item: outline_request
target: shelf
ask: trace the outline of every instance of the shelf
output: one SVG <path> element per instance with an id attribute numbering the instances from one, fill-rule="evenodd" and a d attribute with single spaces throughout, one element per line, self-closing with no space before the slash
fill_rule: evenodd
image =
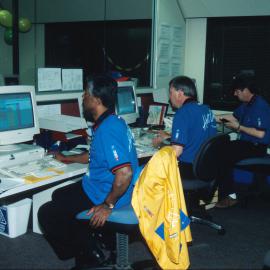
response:
<path id="1" fill-rule="evenodd" d="M 80 99 L 83 93 L 82 91 L 55 91 L 53 92 L 37 92 L 36 95 L 36 101 L 39 102 L 52 101 L 63 100 L 76 99 L 79 97 Z"/>

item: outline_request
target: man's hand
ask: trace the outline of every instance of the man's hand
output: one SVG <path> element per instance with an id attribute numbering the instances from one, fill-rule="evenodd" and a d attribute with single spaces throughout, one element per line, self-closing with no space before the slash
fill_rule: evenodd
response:
<path id="1" fill-rule="evenodd" d="M 170 138 L 170 134 L 166 133 L 168 132 L 163 131 L 159 131 L 156 137 L 154 139 L 153 137 L 152 143 L 154 147 L 159 147 L 163 141 L 164 140 Z"/>
<path id="2" fill-rule="evenodd" d="M 70 155 L 66 155 L 66 156 L 58 152 L 55 152 L 54 155 L 55 158 L 60 161 L 64 163 L 78 163 L 87 164 L 88 162 L 89 156 L 88 152 L 85 152 L 80 154 Z"/>
<path id="3" fill-rule="evenodd" d="M 102 227 L 105 223 L 110 214 L 111 214 L 112 210 L 108 208 L 105 204 L 102 204 L 95 206 L 90 209 L 87 214 L 88 215 L 92 214 L 93 212 L 93 215 L 90 220 L 90 226 L 94 228 Z"/>
<path id="4" fill-rule="evenodd" d="M 239 128 L 240 125 L 238 121 L 228 121 L 230 122 L 226 122 L 225 125 L 227 127 L 231 129 L 236 130 L 237 130 L 238 132 Z"/>
<path id="5" fill-rule="evenodd" d="M 64 155 L 59 152 L 54 152 L 54 158 L 62 162 L 66 162 L 65 157 L 65 155 Z"/>

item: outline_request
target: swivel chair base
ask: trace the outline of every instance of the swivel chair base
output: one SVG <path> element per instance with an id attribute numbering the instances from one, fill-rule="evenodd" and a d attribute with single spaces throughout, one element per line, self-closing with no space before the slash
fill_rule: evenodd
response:
<path id="1" fill-rule="evenodd" d="M 126 270 L 130 270 L 155 269 L 159 269 L 155 264 L 155 260 L 151 260 L 139 261 L 132 264 L 129 263 L 129 247 L 128 249 L 129 241 L 129 236 L 126 234 L 117 232 L 116 235 L 116 258 L 115 263 L 107 264 L 106 265 L 106 260 L 104 264 L 104 265 L 93 267 L 74 268 L 74 270 Z"/>
<path id="2" fill-rule="evenodd" d="M 216 230 L 217 230 L 218 234 L 223 235 L 226 233 L 225 229 L 220 225 L 209 220 L 208 220 L 201 218 L 193 216 L 189 216 L 190 219 L 192 223 L 197 224 L 206 225 Z"/>

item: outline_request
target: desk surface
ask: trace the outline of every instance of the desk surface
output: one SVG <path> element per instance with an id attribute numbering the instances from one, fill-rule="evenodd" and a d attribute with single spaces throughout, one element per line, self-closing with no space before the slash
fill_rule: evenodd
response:
<path id="1" fill-rule="evenodd" d="M 8 190 L 0 194 L 0 199 L 26 191 L 34 189 L 39 187 L 44 186 L 64 180 L 72 178 L 78 176 L 83 175 L 87 170 L 87 168 L 88 164 L 71 163 L 73 164 L 69 164 L 62 169 L 64 172 L 64 174 L 62 174 L 58 175 L 46 180 L 44 180 L 34 183 L 29 184 L 29 183 L 18 186 L 14 188 Z"/>
<path id="2" fill-rule="evenodd" d="M 31 183 L 24 184 L 8 190 L 0 194 L 0 199 L 9 197 L 10 196 L 21 193 L 22 192 L 32 190 L 36 188 L 48 185 L 65 180 L 76 177 L 77 176 L 83 175 L 87 170 L 87 168 L 88 164 L 71 163 L 62 169 L 64 173 L 53 177 L 49 179 L 40 181 L 35 183 Z M 136 144 L 138 158 L 146 158 L 152 156 L 157 150 L 152 145 L 152 137 L 151 135 L 145 136 L 137 137 Z"/>

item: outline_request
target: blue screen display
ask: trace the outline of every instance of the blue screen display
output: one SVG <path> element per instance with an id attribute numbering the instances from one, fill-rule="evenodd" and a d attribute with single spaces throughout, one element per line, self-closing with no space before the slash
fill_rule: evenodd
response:
<path id="1" fill-rule="evenodd" d="M 29 93 L 16 93 L 12 94 L 0 94 L 0 131 L 6 131 L 15 130 L 34 127 L 34 118 L 32 105 L 31 94 Z"/>
<path id="2" fill-rule="evenodd" d="M 117 98 L 117 112 L 119 115 L 123 114 L 127 114 L 136 112 L 136 107 L 134 94 L 133 89 L 132 87 L 124 86 L 122 87 L 118 87 Z"/>

